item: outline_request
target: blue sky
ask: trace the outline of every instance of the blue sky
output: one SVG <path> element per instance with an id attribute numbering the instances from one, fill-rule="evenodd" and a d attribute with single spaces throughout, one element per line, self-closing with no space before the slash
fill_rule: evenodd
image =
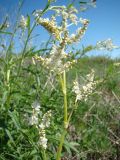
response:
<path id="1" fill-rule="evenodd" d="M 97 6 L 96 8 L 92 8 L 86 11 L 87 12 L 82 12 L 80 15 L 81 17 L 86 18 L 90 20 L 90 23 L 87 31 L 83 39 L 79 44 L 74 47 L 78 48 L 81 48 L 81 45 L 90 45 L 90 44 L 94 45 L 97 41 L 102 40 L 104 40 L 108 38 L 112 38 L 113 42 L 117 45 L 120 46 L 120 0 L 97 0 Z M 25 0 L 21 13 L 21 14 L 25 15 L 27 14 L 31 14 L 33 10 L 38 9 L 42 9 L 45 5 L 47 1 L 48 0 Z M 13 19 L 14 19 L 16 8 L 17 8 L 18 0 L 0 0 L 0 20 L 3 15 L 3 13 L 6 13 L 11 14 Z M 48 38 L 48 34 L 45 30 L 38 27 L 35 31 L 35 33 L 39 33 L 40 35 L 36 42 L 38 45 L 43 41 L 44 41 Z M 90 55 L 98 55 L 102 54 L 102 55 L 106 54 L 112 57 L 120 57 L 120 49 L 118 49 L 111 52 L 101 52 L 99 51 L 91 52 Z M 57 0 L 57 5 L 63 5 L 71 1 L 69 0 Z M 76 0 L 76 5 L 78 8 L 77 2 L 80 0 Z"/>

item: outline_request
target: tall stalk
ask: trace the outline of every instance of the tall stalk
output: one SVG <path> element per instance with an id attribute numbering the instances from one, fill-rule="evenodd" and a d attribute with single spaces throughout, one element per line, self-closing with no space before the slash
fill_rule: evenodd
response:
<path id="1" fill-rule="evenodd" d="M 62 147 L 63 147 L 65 136 L 67 132 L 68 124 L 68 114 L 67 109 L 68 111 L 67 100 L 67 94 L 66 79 L 66 71 L 64 71 L 62 77 L 60 74 L 60 80 L 63 94 L 64 98 L 64 130 L 61 136 L 60 142 L 57 153 L 56 160 L 60 160 L 61 158 Z"/>

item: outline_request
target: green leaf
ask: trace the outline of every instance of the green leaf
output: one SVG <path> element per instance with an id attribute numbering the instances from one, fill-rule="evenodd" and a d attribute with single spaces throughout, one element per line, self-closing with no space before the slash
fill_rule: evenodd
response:
<path id="1" fill-rule="evenodd" d="M 74 4 L 69 4 L 67 7 L 68 9 L 72 7 L 73 5 Z"/>
<path id="2" fill-rule="evenodd" d="M 27 15 L 27 23 L 28 31 L 30 34 L 30 17 L 31 16 Z"/>
<path id="3" fill-rule="evenodd" d="M 69 146 L 69 150 L 70 149 L 76 152 L 76 153 L 80 153 L 79 152 L 76 148 L 78 145 L 79 147 L 79 144 L 75 142 L 70 142 L 66 141 L 64 142 L 65 146 L 66 148 L 67 146 L 67 151 Z"/>
<path id="4" fill-rule="evenodd" d="M 15 143 L 9 130 L 5 129 L 6 132 L 10 140 L 15 147 Z"/>
<path id="5" fill-rule="evenodd" d="M 9 114 L 12 119 L 13 122 L 17 129 L 18 131 L 20 129 L 20 125 L 16 114 L 18 113 L 16 111 L 12 112 L 9 111 Z"/>
<path id="6" fill-rule="evenodd" d="M 14 33 L 4 31 L 0 31 L 1 34 L 7 34 L 12 35 Z"/>
<path id="7" fill-rule="evenodd" d="M 0 159 L 1 158 L 0 160 L 6 160 L 3 156 L 4 155 L 0 155 Z"/>

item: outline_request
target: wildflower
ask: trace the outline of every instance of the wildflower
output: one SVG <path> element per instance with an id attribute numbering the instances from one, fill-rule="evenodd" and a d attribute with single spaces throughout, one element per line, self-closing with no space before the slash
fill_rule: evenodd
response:
<path id="1" fill-rule="evenodd" d="M 85 32 L 87 29 L 89 22 L 89 21 L 85 19 L 81 19 L 80 21 L 83 25 L 82 29 L 81 27 L 79 28 L 78 29 L 76 33 L 77 34 L 72 34 L 68 41 L 69 44 L 71 44 L 75 42 L 77 42 L 82 39 L 83 35 L 84 37 Z"/>
<path id="2" fill-rule="evenodd" d="M 61 14 L 64 20 L 67 21 L 68 18 L 73 24 L 77 25 L 77 21 L 78 23 L 77 19 L 78 19 L 76 15 L 77 11 L 78 12 L 76 8 L 74 7 L 66 8 L 66 7 L 62 9 Z M 66 24 L 66 26 L 67 26 L 67 25 Z"/>
<path id="3" fill-rule="evenodd" d="M 84 26 L 88 25 L 89 21 L 86 19 L 80 18 L 80 22 L 84 25 L 86 25 Z"/>
<path id="4" fill-rule="evenodd" d="M 42 146 L 45 150 L 47 147 L 47 141 L 48 141 L 45 134 L 45 130 L 44 129 L 40 129 L 42 130 L 39 130 L 39 135 L 40 137 L 39 138 L 38 145 Z"/>
<path id="5" fill-rule="evenodd" d="M 50 123 L 51 111 L 46 112 L 43 116 L 41 122 L 41 124 L 38 116 L 40 112 L 40 108 L 41 108 L 39 103 L 37 102 L 39 101 L 34 101 L 36 102 L 33 102 L 32 106 L 33 110 L 32 115 L 30 119 L 30 125 L 35 125 L 36 129 L 37 128 L 39 135 L 38 145 L 39 145 L 45 149 L 47 148 L 47 140 L 45 132 L 45 129 L 49 127 L 50 125 Z"/>
<path id="6" fill-rule="evenodd" d="M 80 19 L 80 21 L 78 21 L 76 14 L 78 12 L 76 8 L 72 7 L 60 6 L 50 6 L 49 9 L 54 11 L 58 14 L 57 15 L 56 14 L 49 19 L 50 18 L 43 18 L 39 16 L 39 13 L 36 13 L 36 22 L 42 26 L 50 33 L 55 36 L 55 37 L 58 41 L 58 45 L 53 45 L 49 55 L 48 57 L 36 56 L 34 58 L 41 62 L 41 63 L 44 67 L 48 69 L 52 72 L 59 74 L 63 73 L 64 70 L 69 70 L 70 67 L 76 62 L 75 60 L 71 61 L 67 61 L 67 54 L 65 53 L 65 49 L 67 44 L 71 44 L 75 42 L 78 42 L 83 36 L 84 35 L 88 25 L 89 21 L 86 19 Z M 76 24 L 79 22 L 81 22 L 83 26 L 77 30 L 76 34 L 69 35 L 69 32 L 68 27 L 71 26 L 67 23 L 72 22 L 72 24 Z M 58 26 L 57 23 L 56 17 L 57 16 L 60 15 L 62 16 L 62 21 L 61 26 Z M 59 10 L 59 14 L 58 12 Z"/>
<path id="7" fill-rule="evenodd" d="M 19 23 L 19 27 L 22 29 L 26 29 L 27 27 L 27 18 L 26 18 L 22 15 Z"/>
<path id="8" fill-rule="evenodd" d="M 73 61 L 68 61 L 66 62 L 58 68 L 58 73 L 63 73 L 64 70 L 66 70 L 66 71 L 70 69 L 68 68 L 71 68 L 73 64 L 77 62 L 76 60 L 71 60 Z"/>
<path id="9" fill-rule="evenodd" d="M 120 66 L 120 63 L 118 62 L 113 64 L 113 65 L 117 67 Z"/>
<path id="10" fill-rule="evenodd" d="M 46 137 L 44 136 L 45 137 L 40 137 L 39 142 L 39 143 L 45 150 L 47 147 L 47 141 L 48 141 Z"/>
<path id="11" fill-rule="evenodd" d="M 37 102 L 39 101 L 34 101 L 32 104 L 33 111 L 32 112 L 32 117 L 30 119 L 30 125 L 37 125 L 39 123 L 38 118 L 39 113 L 40 115 L 40 108 L 41 108 L 39 103 Z"/>
<path id="12" fill-rule="evenodd" d="M 72 34 L 68 41 L 69 45 L 70 44 L 80 41 L 78 40 L 81 40 L 85 33 L 86 29 L 85 27 L 81 28 L 82 27 L 78 28 L 77 33 L 76 34 Z"/>
<path id="13" fill-rule="evenodd" d="M 66 19 L 68 19 L 69 15 L 66 11 L 63 10 L 61 13 L 63 18 Z"/>
<path id="14" fill-rule="evenodd" d="M 78 19 L 76 15 L 74 14 L 70 14 L 69 17 L 70 20 L 73 24 L 77 25 L 78 21 Z"/>
<path id="15" fill-rule="evenodd" d="M 55 19 L 53 20 L 52 18 L 52 21 L 47 18 L 43 18 L 39 17 L 41 18 L 36 18 L 37 25 L 38 24 L 39 24 L 45 28 L 48 32 L 52 34 L 58 39 L 60 39 L 61 33 L 61 28 L 57 26 L 56 22 L 55 24 Z"/>
<path id="16" fill-rule="evenodd" d="M 34 111 L 39 111 L 41 107 L 40 106 L 39 102 L 38 101 L 34 101 L 32 105 L 32 108 L 36 110 Z"/>
<path id="17" fill-rule="evenodd" d="M 96 45 L 96 49 L 102 50 L 106 50 L 111 51 L 114 49 L 117 49 L 118 47 L 119 46 L 115 46 L 110 38 L 109 39 L 101 41 L 98 41 Z"/>
<path id="18" fill-rule="evenodd" d="M 60 46 L 53 45 L 52 49 L 51 49 L 49 58 L 44 58 L 40 56 L 41 57 L 34 57 L 38 60 L 41 61 L 44 66 L 52 71 L 54 71 L 58 69 L 56 68 L 61 68 L 62 64 L 62 59 L 66 57 L 66 53 L 64 52 L 64 48 L 63 50 Z"/>
<path id="19" fill-rule="evenodd" d="M 86 77 L 89 82 L 93 82 L 94 80 L 94 70 L 92 69 L 90 74 L 87 74 Z"/>
<path id="20" fill-rule="evenodd" d="M 40 129 L 44 129 L 45 127 L 45 126 L 42 122 L 39 126 Z"/>
<path id="21" fill-rule="evenodd" d="M 76 95 L 76 103 L 78 100 L 82 100 L 83 98 L 82 93 L 80 89 L 79 84 L 77 80 L 76 80 L 72 83 L 74 84 L 72 92 L 73 91 Z"/>
<path id="22" fill-rule="evenodd" d="M 45 113 L 42 119 L 42 125 L 46 126 L 44 127 L 47 128 L 50 126 L 50 123 L 51 111 L 49 111 Z"/>
<path id="23" fill-rule="evenodd" d="M 45 150 L 47 147 L 47 140 L 45 132 L 45 129 L 49 127 L 50 125 L 50 123 L 51 111 L 46 112 L 43 116 L 42 121 L 40 125 L 38 125 L 39 133 L 39 140 L 38 144 L 44 148 Z"/>
<path id="24" fill-rule="evenodd" d="M 88 97 L 93 91 L 94 87 L 95 89 L 96 82 L 94 80 L 94 70 L 92 70 L 90 74 L 86 75 L 87 79 L 88 82 L 84 85 L 81 87 L 80 86 L 77 80 L 76 80 L 73 82 L 74 86 L 73 87 L 73 91 L 76 95 L 76 103 L 78 100 L 82 101 L 80 100 L 85 100 L 86 101 Z"/>
<path id="25" fill-rule="evenodd" d="M 31 118 L 30 119 L 30 125 L 37 125 L 38 123 L 38 115 L 37 114 L 33 114 Z"/>
<path id="26" fill-rule="evenodd" d="M 60 74 L 65 70 L 70 68 L 76 61 L 77 60 L 63 62 L 65 61 L 63 60 L 67 58 L 67 54 L 65 53 L 64 48 L 62 48 L 63 46 L 62 47 L 60 46 L 53 45 L 53 46 L 50 53 L 49 58 L 41 57 L 42 56 L 37 57 L 37 56 L 35 57 L 33 57 L 41 62 L 43 63 L 41 64 L 52 72 L 54 72 L 58 74 Z M 60 44 L 62 45 L 64 44 Z"/>
<path id="27" fill-rule="evenodd" d="M 37 58 L 37 59 L 41 61 L 44 66 L 48 68 L 52 71 L 54 71 L 56 67 L 60 66 L 62 62 L 61 59 L 65 57 L 65 53 L 64 52 L 62 48 L 61 50 L 61 48 L 54 45 L 53 46 L 51 50 L 49 58 L 45 58 L 41 57 L 41 56 Z"/>

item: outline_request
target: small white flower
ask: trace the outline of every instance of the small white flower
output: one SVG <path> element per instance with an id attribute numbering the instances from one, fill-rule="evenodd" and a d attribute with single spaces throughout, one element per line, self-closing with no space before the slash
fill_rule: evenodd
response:
<path id="1" fill-rule="evenodd" d="M 87 74 L 86 77 L 88 81 L 92 82 L 94 79 L 94 70 L 92 69 L 90 74 Z"/>
<path id="2" fill-rule="evenodd" d="M 19 23 L 19 27 L 23 28 L 21 29 L 26 29 L 27 27 L 27 18 L 26 18 L 22 15 Z"/>
<path id="3" fill-rule="evenodd" d="M 45 58 L 40 56 L 41 57 L 35 57 L 36 59 L 42 62 L 42 65 L 51 71 L 56 73 L 59 74 L 63 72 L 64 70 L 69 69 L 72 65 L 73 64 L 77 61 L 73 60 L 74 61 L 68 61 L 64 62 L 63 59 L 64 59 L 68 56 L 67 55 L 64 50 L 65 49 L 60 47 L 62 46 L 58 46 L 54 45 L 53 46 L 50 52 L 49 58 Z"/>
<path id="4" fill-rule="evenodd" d="M 38 144 L 44 148 L 45 150 L 47 147 L 47 141 L 48 141 L 46 137 L 44 136 L 42 137 L 40 137 L 39 140 Z"/>
<path id="5" fill-rule="evenodd" d="M 67 12 L 63 11 L 62 10 L 62 15 L 64 19 L 66 19 L 70 16 L 69 15 Z"/>
<path id="6" fill-rule="evenodd" d="M 109 38 L 109 39 L 101 41 L 98 41 L 96 45 L 96 49 L 101 50 L 105 50 L 112 51 L 114 49 L 120 48 L 119 47 L 114 45 L 112 41 L 113 40 Z"/>
<path id="7" fill-rule="evenodd" d="M 83 96 L 82 97 L 82 93 L 80 89 L 79 84 L 77 80 L 76 80 L 72 83 L 74 83 L 73 90 L 72 90 L 76 95 L 76 103 L 78 100 L 82 100 Z"/>
<path id="8" fill-rule="evenodd" d="M 41 107 L 38 101 L 34 101 L 32 104 L 32 108 L 36 110 L 34 111 L 39 111 Z"/>
<path id="9" fill-rule="evenodd" d="M 49 111 L 45 113 L 42 119 L 43 126 L 44 125 L 47 129 L 50 125 L 50 123 L 51 111 Z"/>
<path id="10" fill-rule="evenodd" d="M 86 101 L 88 97 L 93 91 L 94 87 L 95 87 L 96 83 L 94 80 L 94 70 L 92 70 L 91 73 L 86 76 L 87 78 L 87 82 L 88 80 L 87 84 L 84 85 L 80 87 L 79 88 L 79 84 L 77 80 L 74 81 L 73 84 L 74 82 L 73 91 L 76 95 L 76 103 L 78 100 L 82 100 Z"/>
<path id="11" fill-rule="evenodd" d="M 40 129 L 44 129 L 45 127 L 45 126 L 42 122 L 39 126 Z"/>
<path id="12" fill-rule="evenodd" d="M 37 125 L 38 123 L 38 116 L 35 114 L 34 113 L 30 119 L 30 125 Z"/>
<path id="13" fill-rule="evenodd" d="M 80 18 L 79 22 L 80 21 L 83 25 L 86 25 L 89 21 L 86 19 Z"/>
<path id="14" fill-rule="evenodd" d="M 120 65 L 119 61 L 118 63 L 115 63 L 112 65 L 116 66 L 120 66 Z"/>
<path id="15" fill-rule="evenodd" d="M 77 16 L 74 14 L 70 14 L 69 18 L 73 24 L 77 25 L 78 21 L 77 20 Z"/>
<path id="16" fill-rule="evenodd" d="M 87 86 L 83 86 L 84 93 L 85 92 L 89 89 L 88 88 Z"/>
<path id="17" fill-rule="evenodd" d="M 84 35 L 86 30 L 87 30 L 87 28 L 89 21 L 87 20 L 83 20 L 82 25 L 83 23 L 83 27 L 79 27 L 76 32 L 76 34 L 72 34 L 68 41 L 70 44 L 80 41 Z"/>

